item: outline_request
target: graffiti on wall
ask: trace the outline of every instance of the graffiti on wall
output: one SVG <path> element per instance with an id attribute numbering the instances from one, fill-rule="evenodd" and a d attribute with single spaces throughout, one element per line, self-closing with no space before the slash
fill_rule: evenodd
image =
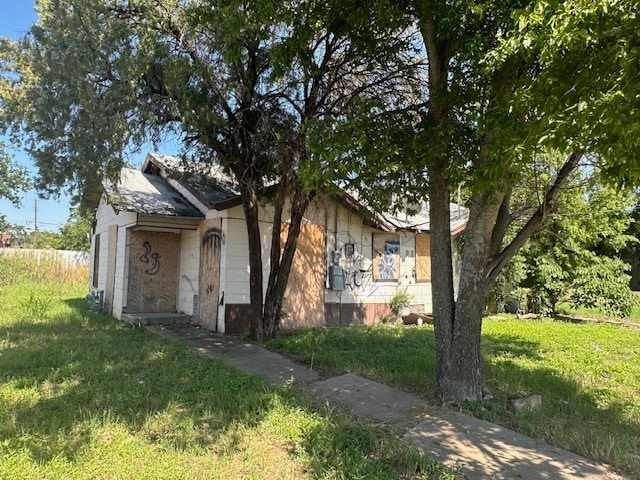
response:
<path id="1" fill-rule="evenodd" d="M 157 274 L 160 269 L 160 262 L 159 260 L 160 256 L 157 252 L 153 252 L 150 242 L 146 241 L 142 244 L 145 251 L 140 257 L 140 261 L 144 263 L 150 264 L 150 266 L 143 271 L 149 275 L 153 275 Z"/>

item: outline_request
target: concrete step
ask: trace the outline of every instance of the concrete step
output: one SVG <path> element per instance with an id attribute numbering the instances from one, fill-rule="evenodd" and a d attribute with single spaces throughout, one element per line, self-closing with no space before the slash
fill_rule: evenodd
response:
<path id="1" fill-rule="evenodd" d="M 179 324 L 185 323 L 189 324 L 193 323 L 193 317 L 190 315 L 178 313 L 128 313 L 126 314 L 122 314 L 121 319 L 124 322 L 136 326 L 156 325 Z"/>

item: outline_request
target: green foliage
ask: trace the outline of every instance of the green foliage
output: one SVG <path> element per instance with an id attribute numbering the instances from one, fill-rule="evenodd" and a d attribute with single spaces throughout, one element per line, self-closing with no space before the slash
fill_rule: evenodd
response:
<path id="1" fill-rule="evenodd" d="M 530 308 L 539 312 L 555 314 L 560 303 L 569 301 L 575 307 L 599 308 L 611 315 L 624 317 L 629 315 L 637 300 L 629 288 L 629 266 L 619 259 L 620 252 L 630 244 L 636 244 L 638 240 L 627 233 L 632 220 L 629 216 L 629 208 L 633 201 L 632 196 L 607 187 L 576 184 L 562 194 L 561 205 L 557 213 L 520 253 L 513 267 L 505 272 L 505 278 L 510 285 L 528 289 Z"/>
<path id="2" fill-rule="evenodd" d="M 11 285 L 0 286 L 0 324 L 3 333 L 0 342 L 0 477 L 4 479 L 41 478 L 57 479 L 98 477 L 171 479 L 250 478 L 382 478 L 453 479 L 458 478 L 446 468 L 411 449 L 389 433 L 340 414 L 312 406 L 299 392 L 286 386 L 276 387 L 265 384 L 260 378 L 241 373 L 222 360 L 202 357 L 173 342 L 162 339 L 142 329 L 131 330 L 105 315 L 90 313 L 83 297 L 86 290 L 85 282 L 30 281 L 24 277 L 14 279 Z M 26 261 L 24 271 L 34 266 Z"/>
<path id="3" fill-rule="evenodd" d="M 501 32 L 499 46 L 487 56 L 486 63 L 494 68 L 513 58 L 521 58 L 533 66 L 526 77 L 521 78 L 514 93 L 511 114 L 518 118 L 528 118 L 529 137 L 527 149 L 539 145 L 550 145 L 563 150 L 568 146 L 595 154 L 605 170 L 614 181 L 635 184 L 640 178 L 640 168 L 637 163 L 639 127 L 632 119 L 637 113 L 640 88 L 640 81 L 636 73 L 640 54 L 640 42 L 636 34 L 640 21 L 636 13 L 638 6 L 637 0 L 608 0 L 564 2 L 543 0 L 530 3 L 513 11 L 514 27 L 511 31 Z"/>
<path id="4" fill-rule="evenodd" d="M 59 239 L 54 248 L 62 250 L 88 251 L 90 247 L 90 234 L 92 221 L 89 215 L 82 215 L 79 209 L 75 209 L 70 216 L 66 223 L 60 228 Z"/>
<path id="5" fill-rule="evenodd" d="M 411 303 L 413 297 L 407 293 L 407 289 L 403 290 L 399 290 L 391 299 L 389 304 L 392 311 L 397 317 L 402 310 L 409 307 Z"/>
<path id="6" fill-rule="evenodd" d="M 507 315 L 488 319 L 483 322 L 482 351 L 486 367 L 486 384 L 494 396 L 494 400 L 468 404 L 470 411 L 508 427 L 598 461 L 606 462 L 632 474 L 640 470 L 640 462 L 635 454 L 640 446 L 640 362 L 636 361 L 640 350 L 640 330 L 593 323 L 568 323 L 546 320 L 528 322 Z M 432 326 L 412 327 L 381 325 L 374 327 L 359 327 L 306 330 L 288 333 L 268 343 L 269 347 L 335 373 L 352 372 L 425 396 L 435 374 L 435 338 Z M 539 393 L 543 398 L 542 410 L 521 415 L 513 415 L 509 400 Z"/>
<path id="7" fill-rule="evenodd" d="M 25 168 L 20 166 L 16 165 L 6 153 L 4 144 L 0 141 L 0 198 L 4 198 L 9 200 L 15 205 L 20 205 L 20 201 L 19 192 L 27 190 L 31 185 L 31 181 Z M 6 222 L 4 216 L 0 215 L 0 231 L 5 230 L 9 226 Z"/>

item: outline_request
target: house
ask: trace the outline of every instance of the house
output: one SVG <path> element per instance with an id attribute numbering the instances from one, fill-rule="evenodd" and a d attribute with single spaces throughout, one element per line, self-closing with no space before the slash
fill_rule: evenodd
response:
<path id="1" fill-rule="evenodd" d="M 106 185 L 97 209 L 91 243 L 91 289 L 103 302 L 104 309 L 118 319 L 145 323 L 149 318 L 192 321 L 203 327 L 220 332 L 235 333 L 246 331 L 250 321 L 248 239 L 240 196 L 233 182 L 220 171 L 210 170 L 187 181 L 181 172 L 180 159 L 149 153 L 140 171 L 124 168 L 118 185 Z M 285 298 L 281 328 L 373 324 L 389 312 L 389 302 L 398 291 L 405 291 L 412 297 L 412 311 L 431 313 L 429 228 L 428 207 L 420 206 L 416 213 L 396 215 L 372 212 L 352 195 L 341 190 L 337 195 L 319 194 L 309 207 L 304 220 Z M 265 203 L 260 210 L 264 269 L 268 273 L 271 207 Z M 468 210 L 454 205 L 452 209 L 451 231 L 454 236 L 465 228 Z"/>
<path id="2" fill-rule="evenodd" d="M 13 237 L 13 235 L 9 233 L 4 233 L 0 232 L 0 247 L 10 247 L 12 243 Z"/>

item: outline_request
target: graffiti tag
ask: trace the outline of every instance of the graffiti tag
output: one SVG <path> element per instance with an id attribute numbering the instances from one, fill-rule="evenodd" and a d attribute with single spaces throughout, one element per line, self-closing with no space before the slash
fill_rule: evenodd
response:
<path id="1" fill-rule="evenodd" d="M 160 268 L 160 264 L 159 260 L 160 256 L 157 252 L 152 252 L 152 248 L 149 242 L 146 241 L 142 244 L 145 249 L 145 253 L 140 256 L 140 261 L 147 264 L 151 263 L 151 266 L 145 270 L 146 274 L 153 275 L 157 274 Z M 152 257 L 150 262 L 149 257 Z"/>

